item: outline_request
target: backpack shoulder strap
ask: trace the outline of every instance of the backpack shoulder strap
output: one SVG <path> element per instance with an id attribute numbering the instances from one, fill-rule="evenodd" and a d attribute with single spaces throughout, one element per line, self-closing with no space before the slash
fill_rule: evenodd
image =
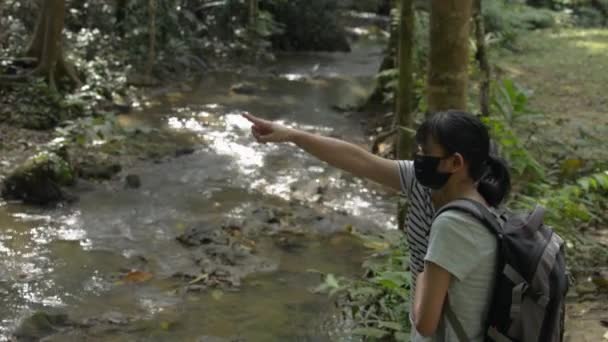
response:
<path id="1" fill-rule="evenodd" d="M 447 298 L 444 306 L 444 310 L 446 317 L 455 333 L 459 342 L 469 342 L 468 337 L 464 328 L 456 316 L 449 303 L 449 299 Z"/>
<path id="2" fill-rule="evenodd" d="M 456 210 L 470 214 L 481 222 L 494 234 L 498 237 L 501 237 L 503 231 L 501 225 L 491 211 L 484 205 L 476 201 L 469 199 L 463 198 L 452 201 L 440 208 L 435 214 L 434 219 L 444 212 L 451 210 Z"/>

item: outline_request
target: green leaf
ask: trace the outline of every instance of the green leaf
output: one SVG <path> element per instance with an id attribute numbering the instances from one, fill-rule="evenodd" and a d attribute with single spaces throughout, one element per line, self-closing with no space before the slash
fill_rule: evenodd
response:
<path id="1" fill-rule="evenodd" d="M 329 287 L 334 288 L 338 288 L 340 287 L 338 282 L 334 275 L 332 274 L 328 274 L 325 280 L 326 283 Z"/>
<path id="2" fill-rule="evenodd" d="M 379 325 L 380 328 L 387 328 L 398 331 L 402 331 L 403 329 L 403 325 L 397 322 L 385 321 L 380 321 L 378 325 Z"/>
<path id="3" fill-rule="evenodd" d="M 410 340 L 410 334 L 403 332 L 395 332 L 394 336 L 396 341 L 401 342 L 406 342 Z"/>
<path id="4" fill-rule="evenodd" d="M 389 334 L 388 333 L 388 332 L 384 330 L 378 329 L 376 328 L 367 327 L 363 328 L 358 328 L 354 329 L 352 333 L 355 335 L 359 335 L 376 338 L 381 338 Z"/>

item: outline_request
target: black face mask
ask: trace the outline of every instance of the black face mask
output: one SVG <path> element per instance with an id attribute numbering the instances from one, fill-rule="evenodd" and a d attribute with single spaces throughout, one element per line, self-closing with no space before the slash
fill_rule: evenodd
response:
<path id="1" fill-rule="evenodd" d="M 449 179 L 452 174 L 437 171 L 440 161 L 447 158 L 443 158 L 431 156 L 423 156 L 417 155 L 414 160 L 415 177 L 420 184 L 433 190 L 437 190 L 443 187 Z"/>

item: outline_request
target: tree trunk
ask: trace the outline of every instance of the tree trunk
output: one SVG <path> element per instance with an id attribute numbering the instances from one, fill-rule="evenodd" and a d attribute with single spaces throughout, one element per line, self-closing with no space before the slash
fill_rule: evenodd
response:
<path id="1" fill-rule="evenodd" d="M 126 10 L 127 0 L 117 0 L 116 2 L 115 13 L 115 17 L 116 27 L 118 34 L 120 37 L 124 37 L 125 33 L 125 26 Z"/>
<path id="2" fill-rule="evenodd" d="M 399 79 L 398 92 L 396 102 L 397 137 L 396 142 L 396 155 L 397 159 L 408 159 L 412 150 L 413 140 L 413 136 L 405 128 L 412 129 L 412 117 L 413 81 L 413 67 L 414 29 L 414 13 L 413 0 L 401 0 L 398 57 Z M 398 219 L 399 229 L 404 231 L 406 209 L 405 204 L 400 202 L 398 208 Z"/>
<path id="3" fill-rule="evenodd" d="M 475 26 L 476 50 L 476 60 L 478 61 L 481 75 L 480 84 L 480 110 L 482 115 L 486 117 L 490 115 L 490 86 L 491 72 L 486 48 L 485 35 L 485 30 L 482 13 L 482 4 L 481 0 L 474 0 L 474 18 Z"/>
<path id="4" fill-rule="evenodd" d="M 259 8 L 258 7 L 258 0 L 249 0 L 249 26 L 253 33 L 254 32 L 256 31 L 258 12 Z"/>
<path id="5" fill-rule="evenodd" d="M 452 109 L 461 110 L 467 110 L 467 94 L 470 22 L 471 16 L 472 0 L 431 0 L 430 31 L 430 57 L 427 94 L 428 92 L 428 106 L 429 112 L 433 112 Z"/>
<path id="6" fill-rule="evenodd" d="M 149 16 L 148 20 L 148 30 L 149 40 L 148 55 L 147 62 L 145 68 L 145 78 L 151 81 L 152 77 L 152 73 L 156 58 L 156 20 L 157 4 L 156 0 L 149 0 L 148 5 Z"/>
<path id="7" fill-rule="evenodd" d="M 56 81 L 64 76 L 68 77 L 78 86 L 82 85 L 72 65 L 66 62 L 64 58 L 62 42 L 62 32 L 64 27 L 65 11 L 65 0 L 42 0 L 41 10 L 38 18 L 34 33 L 26 52 L 26 56 L 33 58 L 37 61 L 37 65 L 31 73 L 23 75 L 5 77 L 2 79 L 13 80 L 19 80 L 28 78 L 31 76 L 44 76 L 48 80 L 51 91 L 57 91 Z"/>
<path id="8" fill-rule="evenodd" d="M 395 15 L 391 9 L 389 24 L 389 32 L 390 30 L 389 38 L 386 50 L 384 53 L 384 57 L 379 68 L 378 73 L 391 69 L 395 69 L 396 67 L 398 57 L 399 33 L 400 26 L 398 22 L 396 23 L 394 19 Z M 372 110 L 376 107 L 384 105 L 385 99 L 385 83 L 377 82 L 372 92 L 366 100 L 364 104 L 360 106 L 359 110 L 362 111 Z M 399 1 L 398 0 L 396 5 L 398 6 Z"/>
<path id="9" fill-rule="evenodd" d="M 397 159 L 407 159 L 412 149 L 412 136 L 401 127 L 412 129 L 413 75 L 413 65 L 414 29 L 414 9 L 412 0 L 401 0 L 399 39 L 398 57 L 399 79 L 398 91 L 396 104 L 397 122 L 398 130 Z"/>

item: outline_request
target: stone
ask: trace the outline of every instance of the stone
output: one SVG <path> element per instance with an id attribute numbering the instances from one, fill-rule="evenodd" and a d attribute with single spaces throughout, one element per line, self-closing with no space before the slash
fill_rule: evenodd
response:
<path id="1" fill-rule="evenodd" d="M 196 150 L 192 147 L 182 147 L 175 150 L 175 157 L 178 157 L 186 155 L 193 154 L 195 151 Z"/>
<path id="2" fill-rule="evenodd" d="M 10 200 L 21 200 L 26 204 L 46 205 L 62 201 L 66 199 L 65 193 L 61 187 L 74 185 L 76 181 L 75 172 L 65 155 L 61 156 L 57 153 L 50 151 L 43 151 L 30 158 L 20 166 L 13 171 L 9 175 L 3 182 L 1 194 L 3 198 Z"/>
<path id="3" fill-rule="evenodd" d="M 122 170 L 122 166 L 117 163 L 105 160 L 90 160 L 80 164 L 78 167 L 80 177 L 87 179 L 110 180 L 114 175 L 118 173 Z"/>
<path id="4" fill-rule="evenodd" d="M 257 90 L 256 86 L 254 84 L 247 82 L 242 82 L 244 83 L 239 83 L 234 85 L 231 87 L 231 91 L 237 94 L 250 95 L 254 94 Z"/>
<path id="5" fill-rule="evenodd" d="M 31 316 L 24 320 L 14 333 L 18 340 L 37 341 L 55 333 L 62 328 L 68 327 L 73 324 L 71 323 L 67 315 L 63 314 L 52 314 L 45 312 L 36 312 Z"/>
<path id="6" fill-rule="evenodd" d="M 127 188 L 136 189 L 141 187 L 141 180 L 139 176 L 134 174 L 130 174 L 126 176 L 125 180 L 126 184 L 125 184 Z"/>

